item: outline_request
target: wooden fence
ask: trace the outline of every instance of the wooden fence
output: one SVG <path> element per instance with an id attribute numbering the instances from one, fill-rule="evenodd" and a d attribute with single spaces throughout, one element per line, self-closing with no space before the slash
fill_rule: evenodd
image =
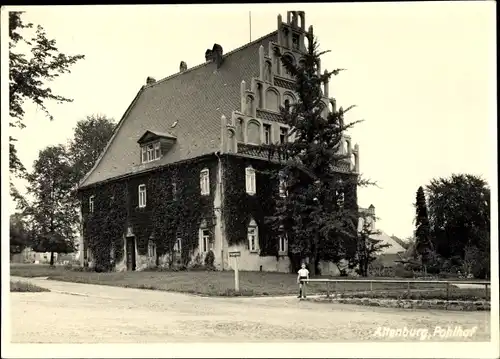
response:
<path id="1" fill-rule="evenodd" d="M 490 281 L 450 280 L 432 280 L 398 279 L 310 279 L 302 281 L 306 283 L 326 283 L 327 297 L 330 297 L 331 287 L 333 284 L 333 292 L 337 293 L 337 283 L 367 283 L 367 290 L 369 284 L 369 291 L 373 291 L 373 284 L 376 283 L 384 283 L 382 284 L 393 283 L 406 284 L 408 293 L 411 293 L 411 283 L 423 284 L 443 284 L 446 288 L 446 298 L 448 299 L 450 291 L 450 285 L 459 284 L 468 284 L 485 286 L 484 287 L 485 298 L 488 298 L 488 287 L 491 285 Z"/>

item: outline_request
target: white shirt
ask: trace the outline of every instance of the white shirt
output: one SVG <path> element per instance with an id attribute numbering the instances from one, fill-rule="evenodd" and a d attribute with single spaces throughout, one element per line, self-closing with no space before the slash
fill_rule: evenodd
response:
<path id="1" fill-rule="evenodd" d="M 302 277 L 307 277 L 309 275 L 309 271 L 307 269 L 303 269 L 301 268 L 298 272 L 299 276 Z"/>

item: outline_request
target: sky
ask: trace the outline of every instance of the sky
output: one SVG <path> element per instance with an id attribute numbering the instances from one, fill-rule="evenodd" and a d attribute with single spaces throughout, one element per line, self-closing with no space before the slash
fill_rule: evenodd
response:
<path id="1" fill-rule="evenodd" d="M 436 177 L 447 177 L 454 173 L 468 173 L 481 176 L 496 187 L 496 99 L 495 2 L 466 2 L 287 4 L 109 6 L 49 6 L 24 8 L 26 21 L 42 25 L 50 38 L 54 38 L 60 51 L 71 55 L 84 54 L 86 58 L 72 67 L 71 74 L 62 75 L 51 84 L 54 92 L 75 100 L 70 104 L 51 103 L 48 107 L 55 119 L 51 122 L 33 105 L 26 105 L 26 128 L 20 131 L 10 130 L 2 119 L 2 156 L 6 156 L 7 132 L 19 139 L 17 146 L 20 158 L 29 171 L 39 151 L 48 146 L 67 142 L 72 136 L 76 122 L 92 114 L 101 114 L 119 120 L 148 76 L 160 79 L 178 72 L 180 60 L 192 67 L 204 62 L 205 50 L 218 43 L 228 52 L 277 29 L 277 15 L 292 10 L 304 10 L 306 27 L 312 24 L 322 50 L 331 50 L 322 57 L 322 69 L 347 68 L 330 81 L 330 96 L 336 97 L 338 106 L 357 105 L 346 117 L 347 121 L 365 120 L 349 131 L 354 142 L 360 145 L 360 165 L 363 176 L 377 182 L 378 186 L 358 189 L 359 205 L 366 208 L 373 203 L 378 217 L 377 227 L 388 234 L 404 238 L 413 235 L 416 191 Z M 11 199 L 7 206 L 12 212 L 15 207 Z M 23 183 L 17 181 L 18 187 L 23 190 Z"/>

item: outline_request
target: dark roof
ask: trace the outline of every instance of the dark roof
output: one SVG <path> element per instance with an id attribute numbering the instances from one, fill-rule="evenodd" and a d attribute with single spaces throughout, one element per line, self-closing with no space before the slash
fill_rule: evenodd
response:
<path id="1" fill-rule="evenodd" d="M 148 130 L 139 138 L 140 139 L 136 142 L 140 144 L 142 143 L 147 141 L 145 140 L 160 138 L 164 138 L 169 139 L 176 140 L 176 136 L 173 135 L 169 133 L 167 133 L 156 131 L 152 131 Z"/>
<path id="2" fill-rule="evenodd" d="M 240 84 L 243 79 L 249 88 L 252 77 L 259 76 L 259 48 L 261 44 L 267 50 L 269 41 L 276 41 L 277 31 L 267 35 L 226 54 L 222 65 L 218 70 L 216 63 L 208 62 L 142 87 L 118 124 L 112 137 L 93 169 L 82 180 L 80 188 L 103 181 L 215 152 L 220 150 L 221 116 L 231 117 L 232 112 L 240 109 Z M 148 131 L 167 133 L 177 138 L 176 143 L 159 161 L 141 164 L 140 147 L 136 142 Z"/>

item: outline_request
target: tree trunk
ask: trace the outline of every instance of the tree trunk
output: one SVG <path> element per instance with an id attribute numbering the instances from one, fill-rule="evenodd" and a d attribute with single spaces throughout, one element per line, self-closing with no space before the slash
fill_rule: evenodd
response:
<path id="1" fill-rule="evenodd" d="M 50 259 L 50 266 L 54 266 L 54 252 L 51 252 Z"/>

